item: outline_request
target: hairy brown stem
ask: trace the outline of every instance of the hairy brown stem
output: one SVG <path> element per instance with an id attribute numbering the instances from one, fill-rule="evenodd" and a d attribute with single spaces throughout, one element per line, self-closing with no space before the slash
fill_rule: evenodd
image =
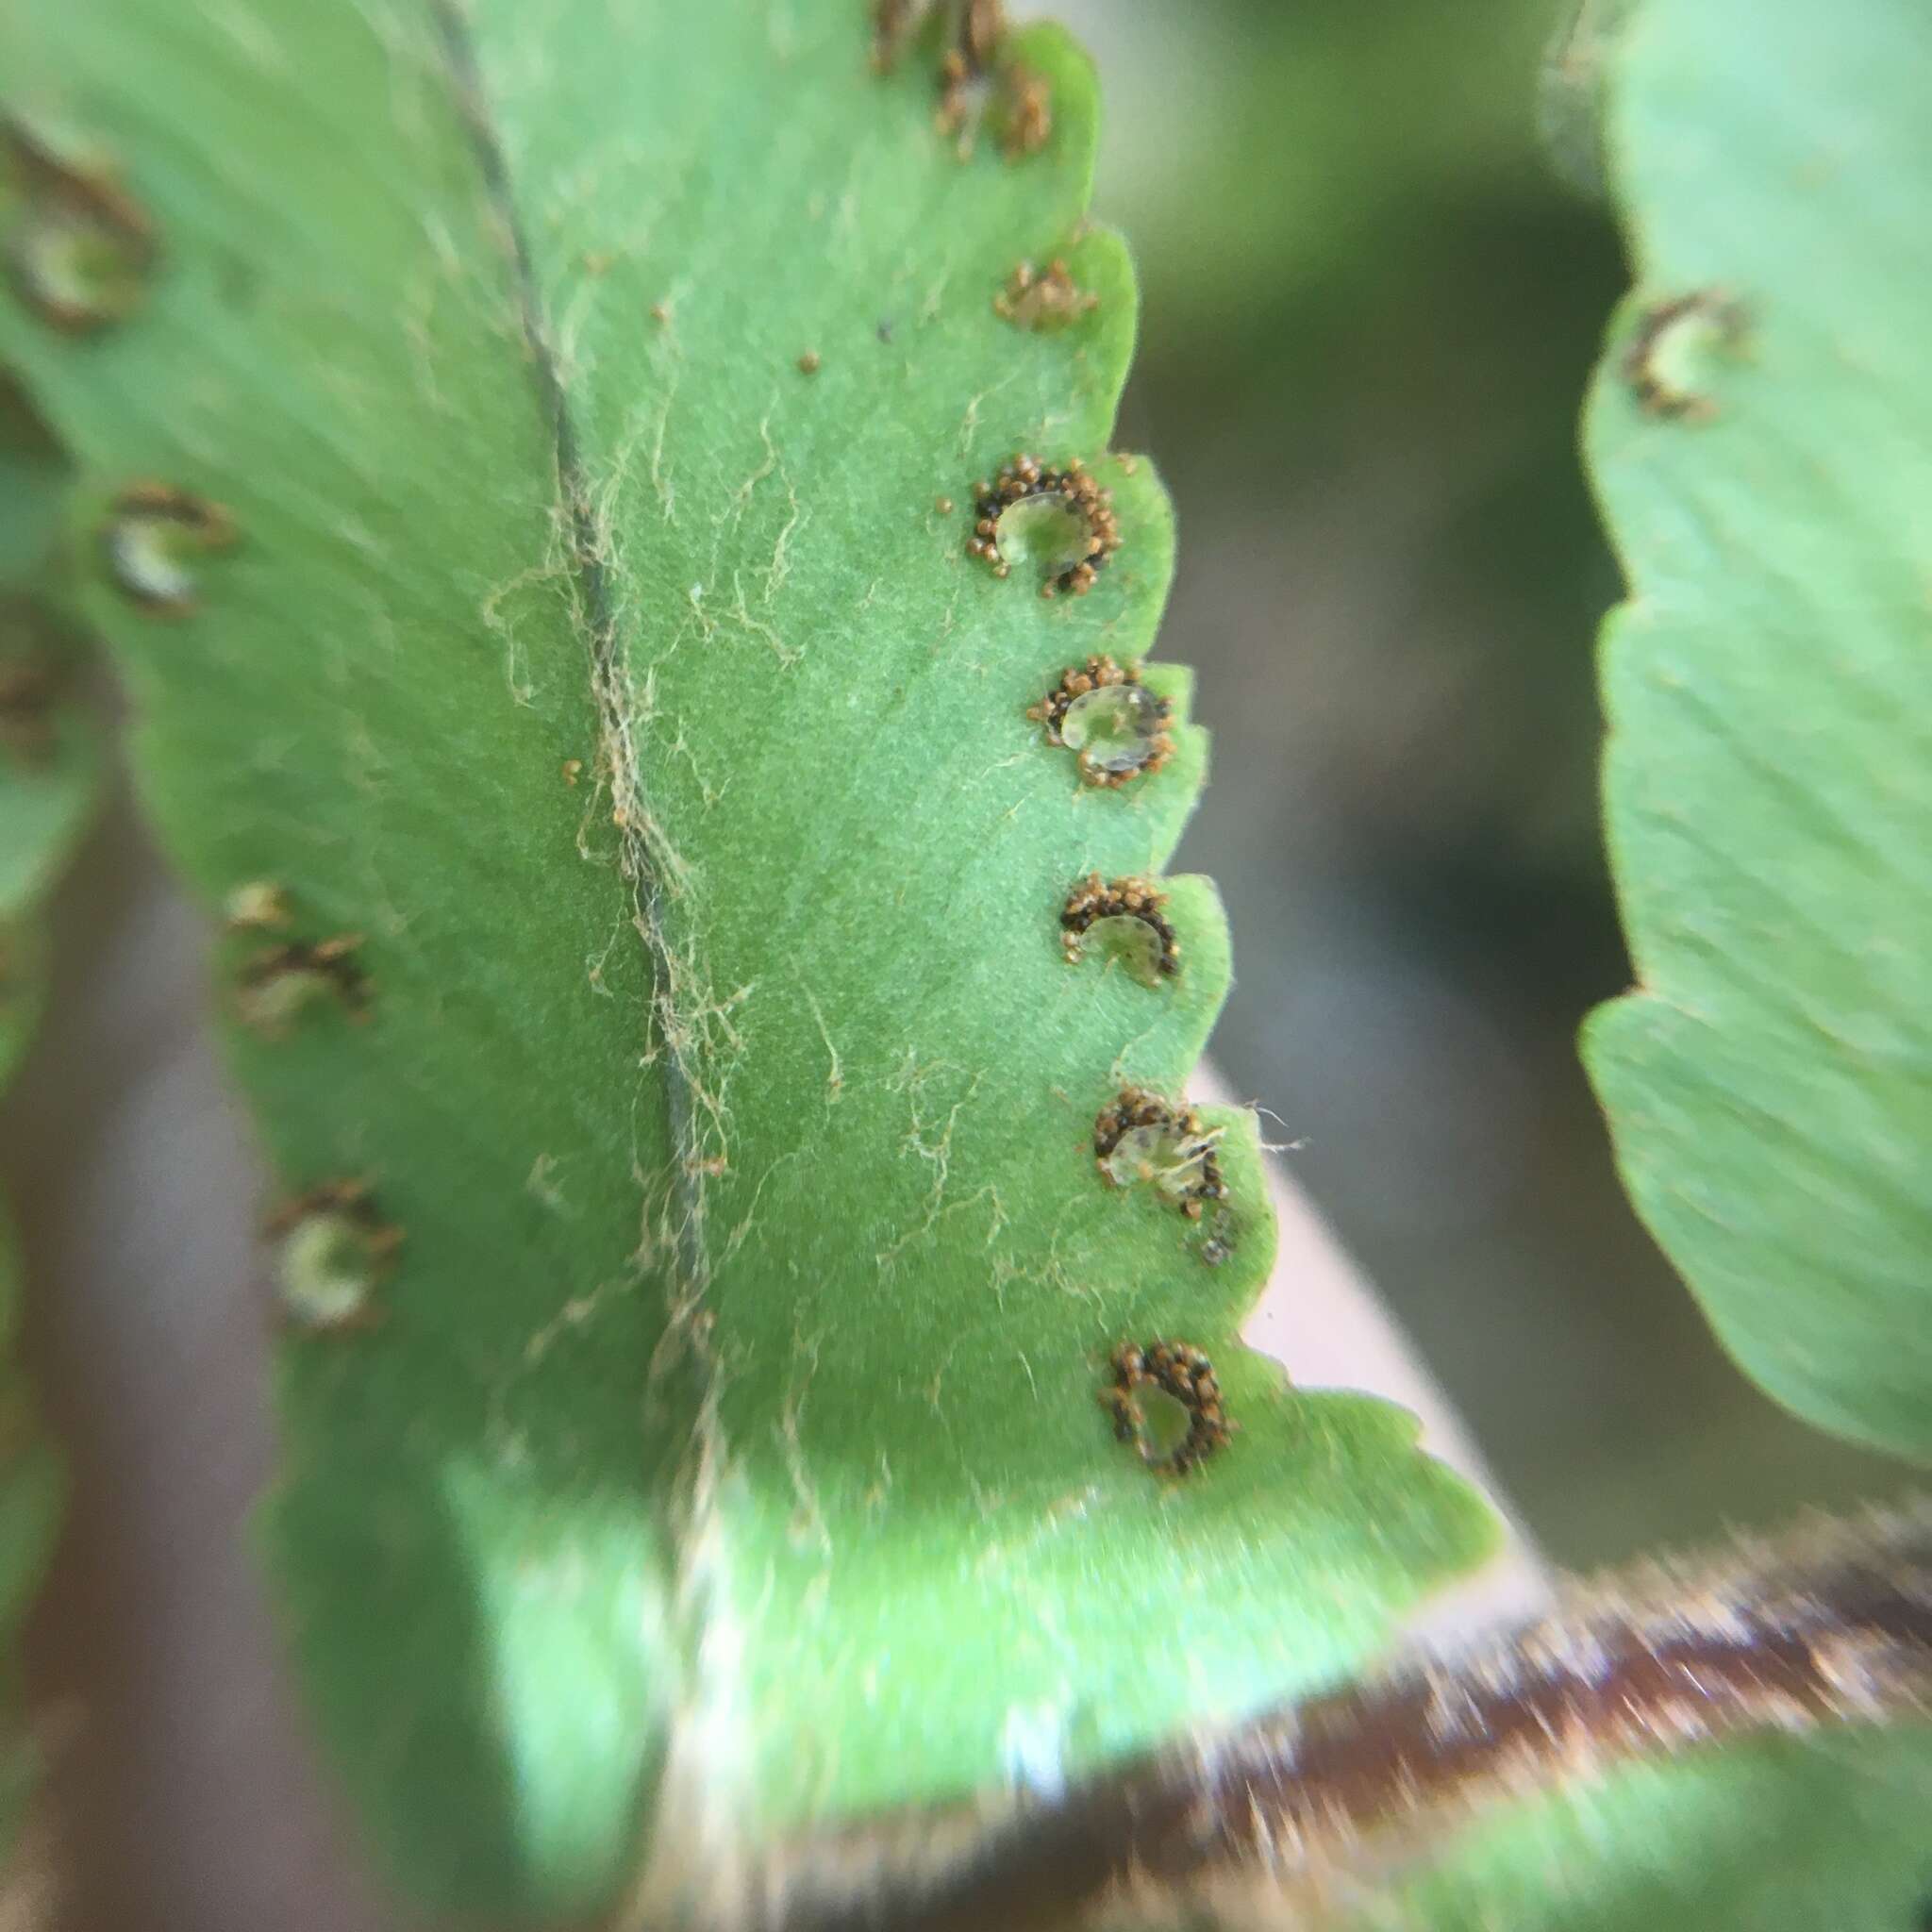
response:
<path id="1" fill-rule="evenodd" d="M 1288 1895 L 1424 1849 L 1485 1805 L 1591 1778 L 1621 1763 L 1752 1734 L 1901 1722 L 1932 1714 L 1932 1503 L 1845 1523 L 1810 1525 L 1775 1543 L 1740 1546 L 1697 1567 L 1659 1565 L 1580 1590 L 1549 1619 L 1457 1656 L 1417 1656 L 1367 1681 L 1125 1762 L 1052 1800 L 897 1817 L 834 1840 L 817 1840 L 776 1856 L 762 1875 L 755 1923 L 787 1932 L 861 1926 L 879 1932 L 1030 1932 L 1099 1923 L 1117 1911 Z"/>

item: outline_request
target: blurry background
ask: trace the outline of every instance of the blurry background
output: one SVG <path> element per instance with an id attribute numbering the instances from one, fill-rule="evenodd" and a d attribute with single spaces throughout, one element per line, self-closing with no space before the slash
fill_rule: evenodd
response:
<path id="1" fill-rule="evenodd" d="M 1160 650 L 1199 667 L 1198 715 L 1215 733 L 1214 776 L 1179 862 L 1216 876 L 1229 905 L 1240 979 L 1213 1049 L 1229 1080 L 1279 1115 L 1290 1165 L 1420 1346 L 1550 1555 L 1572 1566 L 1899 1485 L 1897 1472 L 1788 1420 L 1732 1370 L 1624 1203 L 1574 1044 L 1581 1016 L 1629 980 L 1596 826 L 1593 629 L 1619 585 L 1578 470 L 1574 422 L 1604 324 L 1625 277 L 1607 213 L 1559 180 L 1538 139 L 1537 77 L 1564 0 L 1058 0 L 1100 58 L 1108 110 L 1097 212 L 1128 231 L 1142 271 L 1141 343 L 1119 441 L 1154 454 L 1178 506 L 1179 575 Z"/>

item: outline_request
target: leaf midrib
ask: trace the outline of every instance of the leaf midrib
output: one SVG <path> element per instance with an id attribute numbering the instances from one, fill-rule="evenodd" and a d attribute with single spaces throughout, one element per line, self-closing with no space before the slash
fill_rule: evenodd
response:
<path id="1" fill-rule="evenodd" d="M 710 1281 L 704 1238 L 704 1190 L 693 1121 L 695 1083 L 687 1070 L 685 1038 L 671 997 L 675 977 L 662 921 L 661 882 L 651 857 L 626 745 L 617 621 L 577 433 L 540 298 L 536 271 L 504 146 L 491 119 L 482 75 L 467 26 L 454 0 L 431 0 L 431 9 L 444 51 L 453 101 L 475 158 L 486 197 L 502 226 L 510 264 L 522 336 L 551 439 L 558 501 L 569 535 L 573 615 L 587 648 L 600 756 L 607 767 L 623 854 L 623 870 L 633 890 L 633 924 L 642 941 L 661 1056 L 657 1056 L 674 1158 L 671 1179 L 676 1275 L 667 1299 L 672 1314 L 693 1309 Z"/>

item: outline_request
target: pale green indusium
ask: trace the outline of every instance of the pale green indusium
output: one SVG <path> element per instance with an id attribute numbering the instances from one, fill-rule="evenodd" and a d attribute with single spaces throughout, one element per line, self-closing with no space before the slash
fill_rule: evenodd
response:
<path id="1" fill-rule="evenodd" d="M 199 894 L 275 915 L 222 941 L 225 1009 L 269 949 L 359 938 L 355 996 L 308 998 L 231 1041 L 287 1196 L 364 1183 L 375 1320 L 291 1337 L 280 1360 L 285 1466 L 268 1528 L 288 1628 L 319 1724 L 391 1868 L 430 1901 L 538 1917 L 595 1906 L 643 1853 L 654 1812 L 682 1850 L 1015 1778 L 1041 1784 L 1194 1717 L 1236 1710 L 1341 1669 L 1491 1540 L 1484 1506 L 1415 1448 L 1412 1419 L 1363 1396 L 1298 1394 L 1235 1338 L 1274 1255 L 1252 1118 L 1219 1117 L 1227 1206 L 1192 1222 L 1156 1186 L 1108 1187 L 1093 1159 L 1094 1118 L 1128 1084 L 1179 1095 L 1226 989 L 1227 934 L 1206 881 L 1166 882 L 1182 970 L 1152 980 L 1099 944 L 1068 960 L 1058 914 L 1079 879 L 1158 873 L 1201 784 L 1207 750 L 1179 669 L 1146 669 L 1176 716 L 1168 763 L 1109 790 L 1026 719 L 1070 666 L 1147 648 L 1171 574 L 1171 516 L 1148 466 L 1105 454 L 1134 329 L 1134 282 L 1120 241 L 1083 223 L 1095 119 L 1089 65 L 1058 30 L 1012 38 L 1051 132 L 1010 159 L 989 127 L 965 159 L 935 129 L 932 47 L 876 75 L 858 5 L 510 4 L 76 1 L 10 13 L 0 65 L 15 115 L 85 132 L 153 225 L 145 292 L 110 327 L 65 334 L 16 301 L 0 340 L 76 460 L 92 610 L 128 675 L 143 793 Z M 1041 599 L 1034 561 L 1003 579 L 967 553 L 974 484 L 1020 450 L 1085 463 L 1111 490 L 1122 541 L 1089 596 Z M 1146 1467 L 1097 1400 L 1116 1344 L 1174 1336 L 1213 1357 L 1236 1435 L 1183 1481 Z M 1017 265 L 1059 258 L 1093 302 L 1034 328 L 995 310 Z"/>

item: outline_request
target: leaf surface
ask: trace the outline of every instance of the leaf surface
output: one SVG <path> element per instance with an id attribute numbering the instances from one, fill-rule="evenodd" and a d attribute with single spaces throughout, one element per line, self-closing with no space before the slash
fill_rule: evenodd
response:
<path id="1" fill-rule="evenodd" d="M 1225 922 L 1206 881 L 1166 881 L 1181 970 L 1149 982 L 1101 943 L 1068 960 L 1059 913 L 1080 879 L 1158 873 L 1206 769 L 1184 672 L 1150 664 L 1145 684 L 1174 705 L 1174 757 L 1123 788 L 1094 787 L 1025 713 L 1093 654 L 1133 662 L 1150 642 L 1172 567 L 1172 521 L 1150 467 L 1106 452 L 1134 327 L 1134 283 L 1119 240 L 1084 225 L 1095 106 L 1086 59 L 1050 28 L 1010 40 L 970 158 L 936 132 L 931 38 L 879 77 L 856 6 L 237 5 L 192 16 L 130 0 L 83 0 L 12 29 L 8 87 L 111 148 L 160 239 L 140 312 L 84 343 L 10 315 L 4 340 L 78 458 L 92 610 L 128 669 L 145 792 L 186 873 L 209 903 L 270 915 L 221 947 L 233 1051 L 286 1191 L 280 1268 L 301 1299 L 342 1279 L 367 1323 L 291 1336 L 280 1366 L 287 1463 L 268 1528 L 290 1628 L 318 1718 L 393 1867 L 441 1904 L 541 1917 L 595 1906 L 621 1881 L 655 1805 L 674 1863 L 824 1819 L 1013 1779 L 1049 1788 L 1084 1762 L 1345 1668 L 1425 1589 L 1474 1563 L 1493 1535 L 1482 1504 L 1415 1448 L 1412 1418 L 1361 1395 L 1299 1393 L 1235 1340 L 1274 1250 L 1251 1116 L 1216 1119 L 1228 1200 L 1193 1223 L 1152 1186 L 1108 1187 L 1094 1161 L 1095 1117 L 1131 1083 L 1178 1097 L 1226 989 Z M 1084 460 L 1111 490 L 1124 543 L 1088 596 L 1042 599 L 1037 553 L 1002 579 L 967 552 L 974 484 L 1018 452 Z M 1099 1401 L 1115 1346 L 1174 1337 L 1211 1355 L 1238 1433 L 1184 1480 L 1145 1467 Z M 193 580 L 191 608 L 159 617 L 132 604 L 112 543 L 144 478 L 198 507 L 160 534 Z M 1028 327 L 995 308 L 1019 264 L 1060 258 L 1091 303 Z M 999 137 L 1029 99 L 1051 115 L 1044 140 L 1009 159 Z M 334 946 L 333 964 L 298 987 L 283 948 Z"/>
<path id="2" fill-rule="evenodd" d="M 1916 1932 L 1932 1904 L 1932 1868 L 1923 1828 L 1932 1784 L 1932 1738 L 1921 1733 L 1809 1742 L 1792 1740 L 1733 1748 L 1704 1763 L 1683 1762 L 1621 1773 L 1607 1785 L 1526 1804 L 1472 1833 L 1453 1862 L 1409 1882 L 1347 1922 L 1351 1932 L 1641 1932 L 1661 1925 L 1748 1928 L 1755 1932 Z"/>
<path id="3" fill-rule="evenodd" d="M 1609 840 L 1639 989 L 1593 1016 L 1585 1046 L 1632 1196 L 1739 1362 L 1778 1399 L 1824 1427 L 1920 1457 L 1932 1454 L 1932 388 L 1920 349 L 1932 301 L 1932 249 L 1921 213 L 1932 192 L 1931 16 L 1909 0 L 1868 0 L 1840 19 L 1790 0 L 1653 0 L 1630 30 L 1610 133 L 1640 286 L 1617 322 L 1588 425 L 1591 460 L 1632 591 L 1606 631 L 1603 675 L 1610 731 L 1605 775 Z M 1703 308 L 1660 324 L 1670 305 L 1694 299 Z"/>
<path id="4" fill-rule="evenodd" d="M 1615 322 L 1587 424 L 1587 451 L 1632 592 L 1606 627 L 1603 668 L 1610 731 L 1606 774 L 1611 848 L 1640 988 L 1592 1017 L 1585 1045 L 1632 1196 L 1742 1366 L 1799 1413 L 1847 1435 L 1920 1456 L 1932 1446 L 1932 399 L 1920 345 L 1932 303 L 1932 250 L 1921 214 L 1932 190 L 1932 17 L 1907 0 L 1869 0 L 1829 15 L 1799 0 L 1642 0 L 1613 58 L 1607 125 L 1612 182 L 1629 227 L 1639 287 Z M 1657 1925 L 1748 1926 L 1755 1932 L 1912 1932 L 1932 1912 L 1932 1740 L 1923 1728 L 1698 1751 L 1520 1806 L 1468 1832 L 1441 1862 L 1348 1922 L 1379 1932 L 1642 1932 Z M 1709 306 L 1658 330 L 1661 308 L 1702 295 Z"/>

